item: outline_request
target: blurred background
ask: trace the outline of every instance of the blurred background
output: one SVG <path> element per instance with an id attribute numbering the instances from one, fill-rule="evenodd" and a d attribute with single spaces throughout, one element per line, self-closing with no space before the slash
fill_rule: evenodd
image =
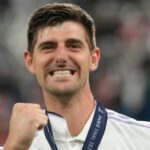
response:
<path id="1" fill-rule="evenodd" d="M 99 100 L 102 104 L 108 108 L 127 115 L 139 120 L 145 120 L 150 121 L 150 0 L 54 0 L 0 0 L 0 76 L 0 145 L 3 145 L 7 136 L 9 120 L 12 109 L 14 103 L 19 102 L 30 102 L 39 103 L 44 107 L 43 98 L 39 87 L 34 77 L 28 73 L 25 67 L 23 59 L 23 52 L 26 47 L 26 40 L 27 20 L 31 13 L 38 7 L 49 2 L 71 2 L 79 5 L 83 8 L 88 11 L 90 15 L 94 18 L 97 29 L 96 33 L 97 41 L 97 45 L 101 50 L 101 59 L 98 70 L 92 73 L 90 78 L 91 86 L 95 99 Z"/>

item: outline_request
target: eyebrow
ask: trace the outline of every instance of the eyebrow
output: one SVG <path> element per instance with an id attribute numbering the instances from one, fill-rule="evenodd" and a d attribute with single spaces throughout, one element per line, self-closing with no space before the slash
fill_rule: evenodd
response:
<path id="1" fill-rule="evenodd" d="M 77 44 L 81 44 L 79 45 L 83 46 L 83 42 L 81 40 L 72 38 L 71 39 L 67 39 L 66 42 L 66 44 L 74 43 Z"/>

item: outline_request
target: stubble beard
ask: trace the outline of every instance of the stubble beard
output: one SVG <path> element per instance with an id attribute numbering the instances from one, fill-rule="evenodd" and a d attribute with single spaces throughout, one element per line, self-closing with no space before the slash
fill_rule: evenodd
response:
<path id="1" fill-rule="evenodd" d="M 50 89 L 47 91 L 57 99 L 62 102 L 66 103 L 77 97 L 78 94 L 79 96 L 81 91 L 82 93 L 82 90 L 86 84 L 86 79 L 84 82 L 80 83 L 79 83 L 73 87 L 71 87 L 67 89 L 62 90 L 58 89 L 54 88 L 56 89 Z"/>
<path id="2" fill-rule="evenodd" d="M 72 88 L 64 90 L 52 89 L 48 92 L 55 97 L 60 101 L 62 102 L 66 102 L 70 101 L 74 96 L 75 98 L 75 96 L 78 92 L 80 88 L 78 87 L 72 89 L 70 89 Z"/>

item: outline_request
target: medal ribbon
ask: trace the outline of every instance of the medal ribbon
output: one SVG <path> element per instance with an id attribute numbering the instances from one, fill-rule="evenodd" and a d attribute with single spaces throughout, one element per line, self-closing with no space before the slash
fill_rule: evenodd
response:
<path id="1" fill-rule="evenodd" d="M 96 108 L 92 122 L 86 138 L 86 139 L 82 148 L 82 150 L 97 150 L 98 147 L 101 141 L 106 127 L 107 119 L 107 113 L 104 107 L 101 106 L 99 102 L 96 101 Z M 50 122 L 49 118 L 48 120 L 48 123 L 46 127 L 44 128 L 44 132 L 47 140 L 52 150 L 58 150 L 56 143 L 55 143 Z M 46 113 L 48 117 L 47 110 L 46 112 Z"/>

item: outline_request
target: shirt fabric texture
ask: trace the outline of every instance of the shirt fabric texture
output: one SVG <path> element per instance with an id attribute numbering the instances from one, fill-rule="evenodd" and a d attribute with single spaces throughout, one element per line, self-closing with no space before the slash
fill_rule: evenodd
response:
<path id="1" fill-rule="evenodd" d="M 150 122 L 138 121 L 127 116 L 123 115 L 111 110 L 106 109 L 108 117 L 107 120 L 106 128 L 101 142 L 98 148 L 98 150 L 150 150 Z M 79 135 L 75 137 L 72 137 L 69 132 L 66 121 L 64 118 L 56 114 L 51 113 L 47 113 L 50 120 L 53 133 L 56 144 L 59 150 L 82 150 L 82 148 L 92 121 L 94 115 L 95 109 L 94 109 L 87 122 Z M 44 133 L 43 129 L 42 131 L 38 131 L 31 146 L 29 150 L 51 150 L 50 146 L 44 134 Z"/>
<path id="2" fill-rule="evenodd" d="M 104 134 L 102 138 L 102 140 L 98 148 L 98 150 L 150 150 L 150 122 L 138 121 L 134 119 L 111 110 L 107 109 L 106 109 L 108 117 L 106 126 Z M 96 109 L 94 109 L 87 122 L 79 135 L 75 137 L 72 137 L 68 129 L 66 120 L 62 117 L 56 114 L 52 113 L 48 113 L 48 116 L 50 120 L 53 133 L 56 144 L 59 150 L 82 150 L 83 145 L 87 135 L 89 129 L 91 125 L 95 110 Z M 50 146 L 45 136 L 44 131 L 45 130 L 41 130 L 36 133 L 35 137 L 31 146 L 28 150 L 51 150 Z M 3 150 L 3 147 L 0 147 L 0 150 Z"/>

